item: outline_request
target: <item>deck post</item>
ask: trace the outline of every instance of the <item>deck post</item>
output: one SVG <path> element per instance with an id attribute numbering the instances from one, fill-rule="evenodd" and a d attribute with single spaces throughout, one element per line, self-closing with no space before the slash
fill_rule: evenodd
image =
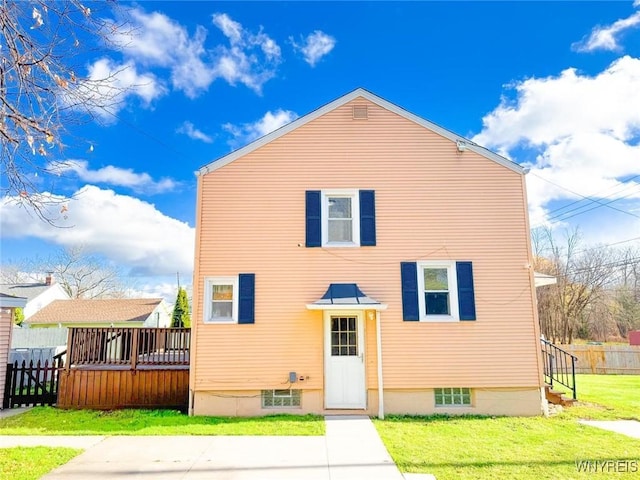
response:
<path id="1" fill-rule="evenodd" d="M 131 337 L 132 344 L 131 349 L 131 370 L 135 371 L 137 367 L 138 351 L 139 342 L 140 336 L 140 328 L 134 328 Z"/>
<path id="2" fill-rule="evenodd" d="M 69 374 L 72 361 L 74 352 L 73 340 L 73 336 L 74 328 L 68 328 L 67 349 L 66 356 L 67 354 L 67 361 L 65 362 L 64 369 L 67 374 Z"/>

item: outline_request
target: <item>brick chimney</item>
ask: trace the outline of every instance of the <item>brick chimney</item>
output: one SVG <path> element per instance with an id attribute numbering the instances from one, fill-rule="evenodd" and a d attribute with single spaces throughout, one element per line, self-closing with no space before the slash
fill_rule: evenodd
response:
<path id="1" fill-rule="evenodd" d="M 53 272 L 46 272 L 45 283 L 48 286 L 52 285 L 54 283 L 53 278 Z"/>

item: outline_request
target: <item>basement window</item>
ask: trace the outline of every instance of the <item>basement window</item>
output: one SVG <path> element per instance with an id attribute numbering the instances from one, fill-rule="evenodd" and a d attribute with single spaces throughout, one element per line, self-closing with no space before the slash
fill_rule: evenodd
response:
<path id="1" fill-rule="evenodd" d="M 434 388 L 435 398 L 435 407 L 452 406 L 471 406 L 471 388 Z"/>
<path id="2" fill-rule="evenodd" d="M 262 390 L 262 408 L 299 408 L 301 405 L 301 394 L 299 389 L 285 389 L 283 390 Z"/>

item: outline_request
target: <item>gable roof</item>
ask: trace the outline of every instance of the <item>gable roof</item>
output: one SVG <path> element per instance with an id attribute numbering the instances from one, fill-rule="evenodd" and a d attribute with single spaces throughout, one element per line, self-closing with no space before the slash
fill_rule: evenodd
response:
<path id="1" fill-rule="evenodd" d="M 52 288 L 60 288 L 55 284 L 48 285 L 45 283 L 25 283 L 23 284 L 0 284 L 0 293 L 8 295 L 26 298 L 28 302 L 32 300 L 44 292 Z"/>
<path id="2" fill-rule="evenodd" d="M 252 142 L 245 146 L 209 163 L 198 170 L 195 175 L 203 175 L 221 168 L 239 158 L 246 155 L 268 143 L 269 143 L 327 113 L 348 103 L 357 98 L 361 97 L 415 123 L 456 143 L 466 150 L 472 151 L 514 171 L 522 174 L 526 173 L 524 168 L 518 164 L 487 149 L 475 143 L 468 139 L 414 114 L 362 88 L 358 88 L 353 91 L 335 100 Z"/>
<path id="3" fill-rule="evenodd" d="M 56 300 L 37 312 L 24 322 L 29 324 L 88 323 L 110 323 L 133 322 L 144 322 L 163 300 L 159 298 L 143 298 L 139 299 L 86 299 Z"/>

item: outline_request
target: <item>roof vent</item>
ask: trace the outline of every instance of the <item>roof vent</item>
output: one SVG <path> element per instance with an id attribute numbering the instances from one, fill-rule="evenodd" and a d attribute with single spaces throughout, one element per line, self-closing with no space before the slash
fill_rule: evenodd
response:
<path id="1" fill-rule="evenodd" d="M 368 119 L 368 106 L 366 105 L 353 105 L 353 119 Z"/>

